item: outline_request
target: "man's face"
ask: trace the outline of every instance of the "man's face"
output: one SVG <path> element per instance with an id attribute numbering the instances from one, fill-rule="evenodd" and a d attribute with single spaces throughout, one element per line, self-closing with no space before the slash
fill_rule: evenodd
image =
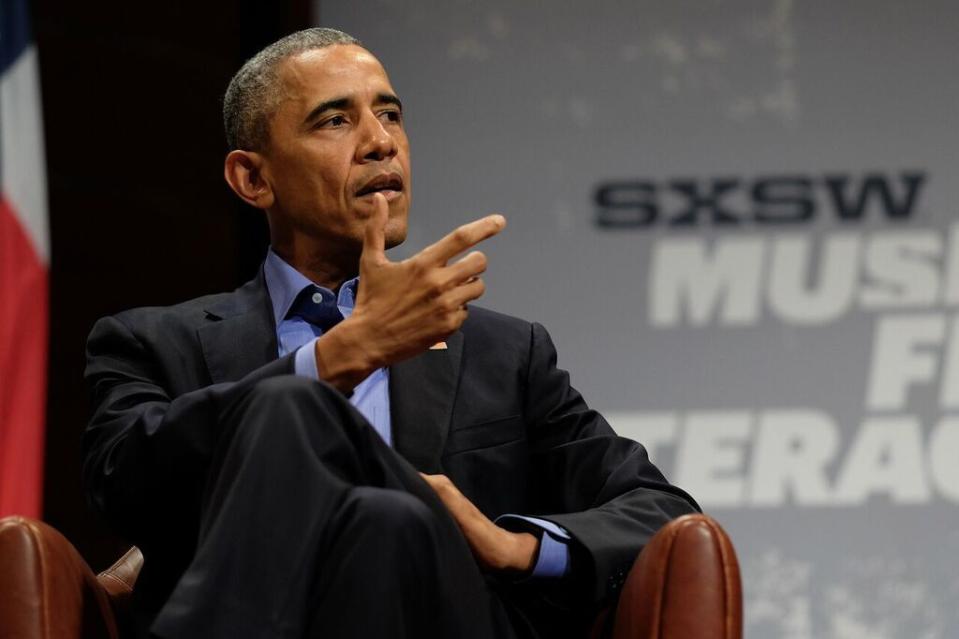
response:
<path id="1" fill-rule="evenodd" d="M 263 175 L 272 185 L 274 201 L 270 209 L 271 231 L 306 235 L 337 250 L 358 251 L 362 245 L 365 223 L 373 211 L 375 191 L 384 193 L 390 207 L 386 233 L 387 247 L 394 246 L 405 240 L 411 190 L 408 140 L 404 128 L 401 106 L 380 63 L 366 50 L 356 45 L 336 45 L 303 53 L 280 64 L 284 94 L 270 122 L 270 142 L 264 156 Z"/>

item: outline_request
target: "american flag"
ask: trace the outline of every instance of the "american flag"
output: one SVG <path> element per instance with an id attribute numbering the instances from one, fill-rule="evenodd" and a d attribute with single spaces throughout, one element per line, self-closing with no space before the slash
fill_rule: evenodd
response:
<path id="1" fill-rule="evenodd" d="M 48 330 L 48 283 L 49 249 L 46 181 L 37 49 L 31 37 L 26 0 L 0 0 L 0 517 L 11 514 L 40 517 L 42 504 L 42 493 Z"/>

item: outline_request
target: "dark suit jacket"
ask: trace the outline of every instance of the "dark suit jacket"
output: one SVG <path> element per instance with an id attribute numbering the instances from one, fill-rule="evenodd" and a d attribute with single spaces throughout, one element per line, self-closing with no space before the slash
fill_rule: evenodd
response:
<path id="1" fill-rule="evenodd" d="M 394 449 L 422 472 L 446 474 L 490 519 L 506 512 L 539 516 L 564 526 L 572 535 L 572 577 L 563 582 L 588 604 L 614 597 L 639 550 L 665 521 L 698 508 L 687 494 L 667 483 L 639 444 L 616 436 L 605 420 L 570 386 L 567 373 L 557 368 L 555 348 L 542 326 L 472 306 L 467 321 L 447 341 L 447 350 L 431 350 L 391 368 L 390 395 Z M 137 591 L 153 607 L 160 605 L 192 557 L 204 477 L 218 437 L 218 412 L 264 377 L 294 373 L 292 355 L 277 359 L 277 344 L 269 297 L 261 276 L 232 293 L 203 297 L 173 307 L 135 309 L 98 321 L 89 337 L 87 374 L 95 411 L 84 437 L 84 478 L 91 501 L 123 535 L 143 549 L 147 561 Z"/>

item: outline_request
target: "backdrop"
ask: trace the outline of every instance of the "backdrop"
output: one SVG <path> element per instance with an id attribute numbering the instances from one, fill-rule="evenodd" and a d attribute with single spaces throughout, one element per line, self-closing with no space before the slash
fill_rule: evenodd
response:
<path id="1" fill-rule="evenodd" d="M 507 214 L 510 227 L 485 248 L 491 258 L 486 305 L 547 324 L 557 343 L 561 362 L 592 405 L 605 412 L 621 434 L 643 441 L 670 478 L 696 496 L 733 536 L 744 568 L 747 636 L 759 638 L 931 638 L 959 636 L 959 318 L 959 222 L 954 222 L 959 191 L 959 39 L 959 4 L 942 1 L 911 3 L 877 0 L 793 2 L 789 0 L 553 3 L 507 1 L 430 3 L 422 0 L 353 3 L 325 0 L 318 9 L 322 24 L 352 32 L 382 59 L 405 105 L 414 158 L 413 232 L 404 251 L 419 249 L 458 224 L 495 210 Z"/>

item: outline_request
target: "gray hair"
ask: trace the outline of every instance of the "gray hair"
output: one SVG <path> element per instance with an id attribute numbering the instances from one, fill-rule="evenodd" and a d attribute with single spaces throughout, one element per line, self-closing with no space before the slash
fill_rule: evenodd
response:
<path id="1" fill-rule="evenodd" d="M 262 150 L 268 142 L 269 120 L 283 95 L 278 70 L 281 62 L 290 57 L 312 50 L 340 44 L 362 45 L 356 38 L 338 30 L 327 28 L 311 28 L 293 33 L 266 47 L 245 63 L 233 77 L 224 96 L 223 115 L 226 138 L 229 149 Z"/>

